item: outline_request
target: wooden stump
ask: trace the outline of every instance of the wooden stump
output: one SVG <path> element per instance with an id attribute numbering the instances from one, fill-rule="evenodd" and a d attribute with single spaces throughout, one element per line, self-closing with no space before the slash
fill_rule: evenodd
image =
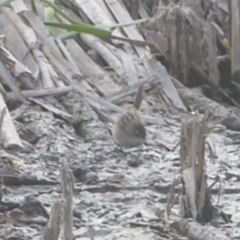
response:
<path id="1" fill-rule="evenodd" d="M 201 120 L 198 114 L 195 114 L 182 123 L 180 145 L 180 159 L 181 163 L 182 183 L 183 183 L 182 192 L 180 199 L 181 216 L 185 218 L 192 218 L 197 221 L 203 223 L 210 222 L 212 215 L 212 206 L 209 195 L 207 191 L 207 179 L 205 163 L 205 135 L 207 127 L 206 124 L 207 124 L 205 120 Z"/>

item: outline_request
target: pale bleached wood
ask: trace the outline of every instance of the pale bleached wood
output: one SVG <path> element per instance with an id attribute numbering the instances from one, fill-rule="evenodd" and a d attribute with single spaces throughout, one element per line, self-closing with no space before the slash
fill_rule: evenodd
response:
<path id="1" fill-rule="evenodd" d="M 205 140 L 207 132 L 207 122 L 205 118 L 201 118 L 197 112 L 182 122 L 180 142 L 180 154 L 181 170 L 183 178 L 182 201 L 181 211 L 182 217 L 187 218 L 192 218 L 196 221 L 204 223 L 211 221 L 212 216 L 211 213 L 213 207 L 211 203 L 207 188 L 205 167 Z"/>
<path id="2" fill-rule="evenodd" d="M 28 10 L 28 9 L 24 2 L 22 1 L 24 0 L 19 0 L 17 1 L 12 1 L 10 4 L 13 9 L 14 12 L 18 14 Z"/>
<path id="3" fill-rule="evenodd" d="M 196 192 L 196 188 L 194 178 L 195 178 L 194 173 L 194 169 L 192 167 L 185 169 L 183 172 L 183 178 L 185 186 L 185 190 L 187 199 L 185 203 L 184 206 L 186 203 L 190 205 L 189 208 L 190 209 L 182 209 L 181 207 L 181 214 L 183 214 L 182 218 L 183 217 L 187 217 L 184 215 L 188 214 L 188 211 L 192 211 L 191 212 L 192 217 L 195 221 L 197 217 L 197 207 L 195 201 Z M 182 199 L 186 199 L 184 195 Z"/>
<path id="4" fill-rule="evenodd" d="M 59 224 L 61 223 L 62 207 L 63 204 L 61 200 L 57 200 L 57 201 L 53 203 L 51 210 L 50 218 L 48 222 L 48 224 L 45 231 L 43 239 L 46 240 L 58 240 L 61 225 Z"/>
<path id="5" fill-rule="evenodd" d="M 129 22 L 133 21 L 133 20 L 123 4 L 120 3 L 122 2 L 115 0 L 105 0 L 105 1 L 109 8 L 112 13 L 118 21 L 120 23 Z M 122 28 L 126 35 L 131 39 L 139 40 L 143 41 L 144 39 L 142 35 L 139 32 L 136 26 L 135 25 L 131 25 L 131 26 L 124 27 Z M 137 51 L 139 57 L 140 57 L 144 56 L 146 49 L 141 47 L 135 46 L 136 45 L 133 46 L 136 51 Z"/>
<path id="6" fill-rule="evenodd" d="M 191 89 L 184 87 L 182 88 L 178 88 L 178 90 L 177 90 L 183 101 L 188 108 L 192 107 L 192 108 L 197 110 L 200 112 L 209 112 L 213 115 L 214 119 L 231 128 L 231 121 L 229 121 L 229 125 L 227 122 L 223 122 L 224 119 L 228 119 L 230 117 L 237 120 L 234 122 L 232 121 L 233 124 L 232 129 L 239 131 L 240 131 L 240 127 L 238 123 L 235 127 L 235 125 L 239 119 L 235 113 L 231 110 L 212 100 L 207 98 L 206 96 L 200 93 L 197 93 Z"/>
<path id="7" fill-rule="evenodd" d="M 7 70 L 2 62 L 0 62 L 0 78 L 3 84 L 5 84 L 13 91 L 13 95 L 19 100 L 26 105 L 28 104 L 28 102 L 24 96 L 16 85 L 15 83 L 15 79 L 8 69 Z M 6 98 L 7 94 L 3 87 L 1 90 L 1 95 L 2 93 L 4 98 Z M 6 94 L 3 94 L 4 92 Z"/>
<path id="8" fill-rule="evenodd" d="M 78 68 L 77 64 L 76 63 L 68 50 L 64 44 L 61 40 L 57 38 L 56 41 L 56 42 L 58 46 L 60 50 L 61 48 L 61 50 L 68 61 L 71 65 L 75 73 L 77 73 L 78 77 L 84 78 L 82 77 L 84 77 L 82 73 Z M 73 43 L 74 42 L 76 41 L 71 41 L 72 45 Z M 64 86 L 63 82 L 61 86 Z"/>
<path id="9" fill-rule="evenodd" d="M 128 11 L 132 18 L 133 19 L 135 20 L 138 19 L 138 15 L 140 3 L 142 1 L 136 0 L 129 1 L 127 0 L 122 0 L 123 3 Z"/>
<path id="10" fill-rule="evenodd" d="M 67 48 L 72 58 L 75 62 L 78 68 L 81 72 L 81 74 L 88 77 L 88 81 L 98 90 L 104 94 L 109 94 L 120 89 L 120 86 L 114 82 L 114 79 L 103 69 L 93 61 L 77 42 L 73 40 L 68 40 L 66 44 L 66 48 Z M 101 46 L 105 46 L 103 41 L 97 38 L 90 35 L 85 34 L 81 34 L 82 40 L 90 47 L 92 46 L 94 49 L 94 44 L 92 44 L 92 41 L 99 43 Z M 114 52 L 114 47 L 111 46 L 110 53 L 112 57 L 110 55 L 110 61 L 116 59 Z M 79 17 L 76 14 L 68 9 L 65 10 L 76 19 Z M 69 24 L 67 20 L 59 16 L 60 21 L 64 23 Z M 112 65 L 116 66 L 122 63 L 118 61 L 118 62 Z M 120 65 L 121 69 L 118 70 L 123 72 L 123 69 Z M 107 47 L 110 47 L 109 43 Z M 99 46 L 98 49 L 102 49 Z M 69 55 L 69 59 L 72 61 Z M 82 75 L 81 79 L 84 77 Z M 73 66 L 75 67 L 75 63 Z M 68 54 L 65 55 L 68 56 Z"/>
<path id="11" fill-rule="evenodd" d="M 54 86 L 54 84 L 51 78 L 50 70 L 54 70 L 50 67 L 48 62 L 46 58 L 42 52 L 37 47 L 36 49 L 37 43 L 37 38 L 33 29 L 26 25 L 18 15 L 10 8 L 5 8 L 5 12 L 9 15 L 8 16 L 14 23 L 19 32 L 23 38 L 29 49 L 33 48 L 32 52 L 39 66 L 41 74 L 41 78 L 42 82 L 44 88 L 50 88 Z"/>
<path id="12" fill-rule="evenodd" d="M 240 47 L 239 49 L 240 41 L 240 35 L 239 30 L 240 32 L 239 23 L 239 1 L 237 0 L 232 0 L 231 3 L 231 15 L 230 13 L 231 21 L 231 72 L 232 76 L 236 78 L 237 81 L 240 81 L 240 60 L 239 62 L 240 56 Z"/>
<path id="13" fill-rule="evenodd" d="M 121 2 L 117 0 L 104 0 L 108 6 L 110 10 L 119 23 L 129 22 L 133 21 L 130 15 L 123 4 L 121 4 Z M 137 71 L 141 71 L 143 75 L 144 76 L 145 76 L 152 73 L 152 69 L 150 64 L 149 63 L 145 58 L 146 51 L 149 52 L 146 48 L 141 46 L 135 45 L 131 46 L 134 48 L 137 53 L 138 57 L 143 60 L 142 61 L 144 68 L 145 71 L 140 70 L 142 69 L 141 65 L 136 65 L 137 69 Z M 136 25 L 132 25 L 130 26 L 124 27 L 122 28 L 128 38 L 132 39 L 137 40 L 143 41 L 144 39 L 142 35 L 139 31 Z"/>
<path id="14" fill-rule="evenodd" d="M 2 109 L 0 119 L 0 144 L 2 144 L 3 134 L 2 133 L 3 125 L 3 121 L 7 111 L 7 108 L 6 107 Z"/>
<path id="15" fill-rule="evenodd" d="M 137 72 L 136 65 L 133 60 L 138 57 L 137 56 L 132 47 L 129 43 L 124 42 L 114 41 L 115 44 L 121 43 L 122 47 L 123 48 L 117 48 L 116 50 L 119 55 L 121 59 L 125 69 L 126 80 L 130 85 L 130 82 L 135 83 L 138 81 L 138 75 L 141 75 Z M 116 24 L 116 22 L 111 20 L 114 18 L 108 18 L 108 15 L 106 15 L 104 9 L 103 11 L 97 1 L 91 0 L 75 0 L 78 5 L 88 17 L 95 25 L 102 25 L 109 26 L 115 24 Z M 115 35 L 120 37 L 124 37 L 124 35 L 118 30 L 120 29 L 117 29 L 113 31 L 113 35 Z M 140 73 L 144 76 L 147 72 L 142 68 L 140 66 Z M 123 51 L 126 50 L 127 54 Z"/>
<path id="16" fill-rule="evenodd" d="M 2 122 L 2 126 L 1 133 L 2 141 L 4 148 L 8 149 L 21 148 L 23 147 L 22 143 L 18 134 L 13 123 L 11 116 L 6 106 L 3 98 L 1 94 L 0 95 L 0 113 L 5 109 L 6 109 L 6 113 L 4 115 Z"/>
<path id="17" fill-rule="evenodd" d="M 51 64 L 51 67 L 55 69 L 58 73 L 62 74 L 61 81 L 62 79 L 65 84 L 69 84 L 73 82 L 72 81 L 73 77 L 79 76 L 79 71 L 75 73 L 74 69 L 69 62 L 65 59 L 64 59 L 56 45 L 41 21 L 33 12 L 29 11 L 23 14 L 23 15 L 25 19 L 29 24 L 32 28 L 38 37 L 38 39 L 42 44 L 42 48 L 41 46 L 42 51 L 46 57 L 49 61 L 49 64 Z"/>
<path id="18" fill-rule="evenodd" d="M 150 56 L 150 57 L 146 59 L 149 61 L 152 67 L 153 71 L 153 76 L 159 76 L 159 79 L 161 84 L 157 85 L 160 97 L 162 98 L 165 104 L 169 107 L 171 107 L 183 110 L 184 111 L 186 111 L 186 108 L 181 99 L 178 93 L 171 80 L 171 78 L 168 73 L 165 67 L 154 58 L 155 57 Z"/>
<path id="19" fill-rule="evenodd" d="M 160 82 L 157 76 L 152 76 L 154 77 L 149 77 L 147 80 L 143 81 L 137 83 L 127 87 L 119 91 L 105 97 L 103 98 L 106 100 L 113 103 L 117 104 L 120 102 L 125 98 L 129 96 L 135 95 L 136 92 L 140 85 L 144 84 L 144 90 L 147 91 L 151 89 L 152 88 L 156 87 L 156 85 L 160 83 Z"/>
<path id="20" fill-rule="evenodd" d="M 162 84 L 163 88 L 162 90 L 165 102 L 170 105 L 174 105 L 175 107 L 186 110 L 174 87 L 169 78 L 167 73 L 164 67 L 157 63 L 153 58 L 149 61 L 145 54 L 146 49 L 142 47 L 138 47 L 141 59 L 136 66 L 143 78 L 149 75 L 154 75 L 159 70 L 154 67 L 158 66 L 163 75 L 160 76 L 164 83 Z M 104 16 L 103 12 L 99 7 L 96 2 L 92 1 L 78 0 L 78 4 L 89 17 L 95 24 L 100 24 L 105 25 L 109 24 L 110 20 L 105 17 Z M 127 73 L 127 79 L 134 71 L 135 66 L 125 63 L 125 59 L 129 58 L 130 55 L 128 51 L 127 54 L 122 52 L 121 57 L 125 56 L 122 62 L 127 65 L 125 65 L 125 69 Z M 136 76 L 136 75 L 126 80 L 130 84 L 128 85 L 135 83 L 139 81 Z M 142 35 L 138 32 L 134 35 L 130 35 L 133 37 L 140 38 L 136 40 L 143 40 Z M 140 68 L 141 62 L 145 67 L 146 72 L 141 72 Z M 121 5 L 120 6 L 116 3 L 120 8 L 119 12 L 124 13 L 127 11 L 121 9 L 125 7 Z M 131 17 L 129 16 L 124 20 L 121 15 L 122 22 L 126 22 L 126 20 L 131 20 Z M 108 1 L 108 4 L 111 10 L 112 5 Z M 116 7 L 113 13 L 117 13 Z M 130 34 L 129 30 L 126 31 Z M 134 30 L 135 33 L 138 30 Z M 149 51 L 147 55 L 150 55 Z M 156 62 L 153 64 L 152 66 L 152 62 Z M 91 10 L 94 9 L 94 11 Z"/>
<path id="21" fill-rule="evenodd" d="M 108 111 L 113 111 L 119 113 L 124 112 L 123 108 L 117 106 L 108 101 L 117 102 L 124 98 L 130 95 L 135 94 L 140 84 L 145 83 L 146 83 L 146 85 L 145 89 L 147 89 L 151 88 L 151 84 L 154 84 L 153 85 L 158 82 L 158 80 L 151 77 L 150 81 L 147 80 L 134 85 L 127 88 L 127 90 L 118 91 L 115 98 L 114 94 L 109 96 L 110 97 L 106 97 L 106 100 L 100 97 L 94 92 L 89 92 L 83 89 L 88 89 L 87 86 L 82 88 L 78 86 L 66 87 L 62 87 L 50 89 L 35 90 L 23 91 L 23 95 L 27 98 L 32 97 L 57 96 L 60 96 L 69 92 L 73 90 L 78 92 L 88 99 L 89 99 L 91 103 L 95 108 L 100 109 L 104 109 Z M 147 123 L 151 124 L 155 124 L 164 125 L 165 123 L 163 119 L 147 116 L 143 116 L 143 118 Z M 7 97 L 7 101 L 18 101 L 18 98 L 12 93 L 8 93 Z"/>
<path id="22" fill-rule="evenodd" d="M 85 34 L 81 34 L 80 36 L 83 41 L 92 49 L 93 49 L 108 63 L 110 67 L 114 69 L 115 71 L 119 76 L 123 74 L 124 72 L 124 70 L 123 65 L 119 56 L 116 56 L 116 49 L 113 49 L 113 47 L 109 45 L 111 44 L 106 43 L 99 39 L 91 35 Z M 115 50 L 115 53 L 112 51 Z"/>
<path id="23" fill-rule="evenodd" d="M 78 36 L 83 40 L 83 41 L 90 49 L 94 49 L 109 65 L 111 68 L 115 70 L 115 71 L 118 75 L 122 75 L 124 72 L 124 70 L 122 62 L 120 57 L 118 53 L 117 55 L 117 49 L 113 46 L 92 35 L 88 34 L 82 34 Z M 61 18 L 61 21 L 65 22 L 63 23 L 68 23 L 65 19 Z"/>
<path id="24" fill-rule="evenodd" d="M 173 223 L 172 226 L 182 233 L 182 234 L 190 239 L 203 240 L 230 240 L 223 232 L 222 234 L 222 230 L 218 228 L 216 228 L 210 225 L 204 226 L 203 226 L 198 223 L 197 223 L 190 219 L 179 219 Z"/>
<path id="25" fill-rule="evenodd" d="M 114 104 L 107 101 L 100 97 L 95 95 L 92 93 L 88 92 L 77 86 L 76 86 L 72 89 L 87 98 L 90 103 L 90 105 L 97 109 L 105 111 L 113 111 L 117 113 L 121 113 L 125 110 L 124 109 Z M 162 126 L 166 124 L 166 123 L 163 118 L 159 118 L 143 115 L 142 114 L 142 118 L 145 123 L 151 124 L 162 125 Z"/>
<path id="26" fill-rule="evenodd" d="M 209 72 L 209 78 L 211 89 L 216 92 L 219 86 L 219 73 L 217 59 L 217 40 L 216 31 L 214 27 L 210 22 L 205 29 L 205 35 L 206 39 L 208 56 Z"/>
<path id="27" fill-rule="evenodd" d="M 28 54 L 29 50 L 27 46 L 19 32 L 15 26 L 14 22 L 10 20 L 10 17 L 6 11 L 7 7 L 4 7 L 0 15 L 0 20 L 2 24 L 1 33 L 2 34 L 6 36 L 7 46 L 8 51 L 12 53 L 16 59 L 29 69 L 32 73 L 34 73 L 38 71 L 38 66 L 32 54 Z"/>
<path id="28" fill-rule="evenodd" d="M 52 88 L 44 89 L 34 90 L 22 91 L 22 94 L 27 98 L 32 97 L 36 97 L 53 96 L 60 96 L 65 94 L 69 92 L 70 91 L 72 91 L 72 87 L 70 86 L 63 86 L 65 87 Z M 18 98 L 14 93 L 10 92 L 11 93 L 7 93 L 7 95 L 6 100 L 11 102 L 12 101 L 18 101 Z"/>
<path id="29" fill-rule="evenodd" d="M 205 17 L 204 16 L 204 12 L 202 8 L 202 1 L 200 0 L 184 0 L 183 2 L 183 6 L 192 8 L 197 15 L 201 18 Z"/>
<path id="30" fill-rule="evenodd" d="M 73 124 L 75 120 L 74 117 L 66 112 L 63 111 L 57 108 L 52 105 L 47 103 L 42 100 L 39 99 L 29 98 L 29 100 L 40 106 L 45 109 L 49 111 L 50 112 L 51 112 L 57 116 L 61 117 L 61 118 L 70 123 Z"/>
<path id="31" fill-rule="evenodd" d="M 70 169 L 64 159 L 62 162 L 61 171 L 61 182 L 62 198 L 64 199 L 63 208 L 63 239 L 66 240 L 73 240 L 73 206 L 72 208 L 73 200 L 73 195 L 74 179 L 72 171 Z"/>

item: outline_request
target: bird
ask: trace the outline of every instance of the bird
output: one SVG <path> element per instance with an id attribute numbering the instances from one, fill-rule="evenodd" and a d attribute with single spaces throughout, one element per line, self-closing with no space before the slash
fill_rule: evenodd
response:
<path id="1" fill-rule="evenodd" d="M 114 122 L 112 132 L 113 138 L 116 144 L 121 147 L 128 148 L 132 148 L 137 147 L 141 145 L 145 142 L 147 133 L 146 134 L 146 129 L 144 124 L 139 113 L 139 109 L 142 101 L 144 99 L 145 95 L 143 84 L 141 84 L 136 94 L 133 106 L 124 111 L 123 113 L 119 115 L 116 121 Z"/>

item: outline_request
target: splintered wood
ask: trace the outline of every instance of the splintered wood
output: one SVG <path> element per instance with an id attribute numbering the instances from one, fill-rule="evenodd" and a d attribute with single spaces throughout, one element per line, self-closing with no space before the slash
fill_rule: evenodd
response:
<path id="1" fill-rule="evenodd" d="M 182 123 L 180 145 L 180 152 L 181 170 L 183 182 L 182 194 L 180 198 L 181 207 L 180 205 L 181 212 L 181 216 L 185 218 L 191 217 L 199 222 L 208 222 L 211 218 L 211 203 L 207 191 L 204 154 L 205 156 L 205 141 L 206 123 L 199 118 L 198 114 L 195 114 L 186 121 Z"/>
<path id="2" fill-rule="evenodd" d="M 48 224 L 46 228 L 44 236 L 44 240 L 57 240 L 59 236 L 60 231 L 60 227 L 61 213 L 62 204 L 61 200 L 59 200 L 55 202 L 52 207 L 51 214 Z"/>
<path id="3" fill-rule="evenodd" d="M 63 226 L 62 239 L 65 240 L 70 240 L 74 239 L 73 232 L 73 212 L 72 208 L 73 198 L 73 190 L 74 178 L 72 172 L 69 168 L 65 161 L 63 159 L 61 169 L 61 182 L 62 196 L 62 200 L 58 200 L 54 203 L 52 207 L 51 214 L 47 227 L 46 227 L 43 239 L 46 240 L 55 240 L 59 239 L 61 225 Z"/>
<path id="4" fill-rule="evenodd" d="M 215 240 L 222 239 L 227 240 L 229 239 L 222 231 L 207 224 L 205 226 L 198 223 L 209 223 L 213 218 L 213 213 L 216 209 L 212 206 L 210 197 L 208 193 L 207 184 L 207 179 L 205 163 L 205 139 L 209 129 L 208 124 L 211 116 L 207 114 L 202 118 L 200 118 L 199 114 L 195 113 L 185 121 L 182 124 L 181 130 L 180 145 L 181 176 L 182 187 L 179 200 L 180 206 L 180 214 L 182 218 L 175 216 L 172 226 L 182 234 L 190 239 L 203 240 Z M 175 179 L 171 187 L 168 201 L 166 211 L 165 213 L 168 214 L 176 199 L 170 199 L 173 195 L 175 186 L 181 181 Z"/>
<path id="5" fill-rule="evenodd" d="M 230 240 L 230 238 L 229 238 L 222 233 L 220 229 L 217 229 L 210 225 L 204 226 L 200 225 L 192 220 L 190 219 L 181 219 L 183 220 L 173 222 L 173 225 L 178 231 L 185 235 L 187 235 L 189 239 L 200 240 Z"/>
<path id="6" fill-rule="evenodd" d="M 62 196 L 64 200 L 63 207 L 63 239 L 66 240 L 70 240 L 74 239 L 73 236 L 73 211 L 72 207 L 73 201 L 73 193 L 74 177 L 72 172 L 66 163 L 63 159 L 61 170 L 61 180 Z"/>

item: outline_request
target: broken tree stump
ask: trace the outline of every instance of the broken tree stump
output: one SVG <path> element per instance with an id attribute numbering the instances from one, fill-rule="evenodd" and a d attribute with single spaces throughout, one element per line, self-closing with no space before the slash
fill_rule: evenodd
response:
<path id="1" fill-rule="evenodd" d="M 180 157 L 181 165 L 182 181 L 183 185 L 182 189 L 182 193 L 180 197 L 180 210 L 182 218 L 192 218 L 197 221 L 203 223 L 209 222 L 212 217 L 212 212 L 213 208 L 211 202 L 210 197 L 207 190 L 207 179 L 205 163 L 205 140 L 207 125 L 207 121 L 204 119 L 200 119 L 199 114 L 195 114 L 182 123 L 180 143 Z"/>
<path id="2" fill-rule="evenodd" d="M 180 205 L 180 214 L 182 219 L 176 216 L 172 226 L 177 230 L 190 239 L 201 240 L 209 240 L 207 239 L 216 240 L 221 239 L 228 240 L 229 238 L 219 229 L 213 227 L 209 223 L 214 217 L 216 210 L 212 204 L 209 192 L 209 188 L 207 186 L 207 180 L 205 158 L 205 143 L 206 135 L 208 132 L 208 125 L 209 115 L 206 115 L 201 119 L 198 113 L 195 113 L 182 123 L 180 142 L 180 156 L 182 180 L 182 187 L 179 199 Z M 171 188 L 171 193 L 173 193 L 174 186 L 180 181 L 176 179 Z M 169 201 L 168 207 L 171 206 Z M 208 223 L 209 224 L 202 225 L 204 223 Z"/>
<path id="3" fill-rule="evenodd" d="M 57 240 L 59 236 L 60 230 L 60 224 L 62 209 L 62 202 L 61 200 L 57 200 L 53 205 L 52 207 L 51 214 L 48 224 L 45 231 L 44 238 L 42 239 L 47 240 Z"/>
<path id="4" fill-rule="evenodd" d="M 221 229 L 217 229 L 210 225 L 203 226 L 196 222 L 190 219 L 182 219 L 178 221 L 175 221 L 172 226 L 174 226 L 177 230 L 190 239 L 199 240 L 224 240 L 231 240 L 227 236 L 222 233 Z"/>
<path id="5" fill-rule="evenodd" d="M 73 195 L 74 177 L 72 172 L 70 169 L 64 159 L 63 158 L 61 169 L 61 181 L 62 197 L 63 201 L 64 199 L 63 206 L 63 239 L 66 240 L 72 240 L 74 239 L 73 232 L 73 205 L 72 207 L 73 201 Z"/>

